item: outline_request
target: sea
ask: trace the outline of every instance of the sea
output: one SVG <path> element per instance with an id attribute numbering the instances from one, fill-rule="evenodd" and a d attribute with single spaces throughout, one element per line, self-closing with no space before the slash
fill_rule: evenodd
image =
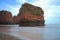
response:
<path id="1" fill-rule="evenodd" d="M 23 27 L 25 26 L 13 25 L 2 25 L 6 27 L 6 26 L 8 27 L 12 26 L 10 27 L 15 27 L 14 31 L 15 30 L 14 32 L 18 32 L 16 33 L 19 34 L 31 40 L 43 40 L 41 39 L 46 40 L 60 40 L 60 25 L 58 24 L 47 24 L 44 26 L 27 26 Z M 19 30 L 19 32 L 15 31 L 18 30 Z M 0 26 L 2 26 L 1 24 Z M 17 28 L 16 29 L 16 27 L 17 27 Z"/>

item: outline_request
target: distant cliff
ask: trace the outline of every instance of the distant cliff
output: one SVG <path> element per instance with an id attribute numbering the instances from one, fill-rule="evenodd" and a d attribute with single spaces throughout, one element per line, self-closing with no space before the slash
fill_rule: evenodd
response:
<path id="1" fill-rule="evenodd" d="M 11 12 L 3 10 L 1 11 L 0 12 L 0 24 L 12 24 L 13 22 L 13 18 Z"/>

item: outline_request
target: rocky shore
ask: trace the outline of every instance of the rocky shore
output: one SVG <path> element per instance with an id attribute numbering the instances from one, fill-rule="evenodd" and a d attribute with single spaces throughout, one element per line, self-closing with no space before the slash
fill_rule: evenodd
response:
<path id="1" fill-rule="evenodd" d="M 4 10 L 0 11 L 0 24 L 19 24 L 21 26 L 39 26 L 44 25 L 45 22 L 44 17 L 44 12 L 42 8 L 41 7 L 37 7 L 28 3 L 24 3 L 24 5 L 23 3 L 20 9 L 19 10 L 19 14 L 18 12 L 17 16 L 12 16 L 12 13 L 8 11 Z"/>

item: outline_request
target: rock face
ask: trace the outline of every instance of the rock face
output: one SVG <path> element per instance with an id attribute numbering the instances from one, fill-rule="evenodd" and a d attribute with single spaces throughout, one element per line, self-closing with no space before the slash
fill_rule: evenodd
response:
<path id="1" fill-rule="evenodd" d="M 28 3 L 24 3 L 21 7 L 17 16 L 12 17 L 12 16 L 11 12 L 7 11 L 4 10 L 0 11 L 0 24 L 19 24 L 21 26 L 37 26 L 44 25 L 45 20 L 44 22 L 44 15 L 43 17 L 44 13 L 44 10 L 43 12 L 42 8 L 34 6 Z"/>
<path id="2" fill-rule="evenodd" d="M 13 18 L 14 22 L 14 24 L 19 24 L 19 22 L 20 18 L 18 16 L 14 16 Z"/>
<path id="3" fill-rule="evenodd" d="M 11 12 L 3 10 L 1 11 L 0 12 L 0 24 L 12 24 L 14 22 L 12 16 Z"/>
<path id="4" fill-rule="evenodd" d="M 21 26 L 35 26 L 44 25 L 44 15 L 43 17 L 44 13 L 44 10 L 43 12 L 42 8 L 34 6 L 28 3 L 24 3 L 20 9 L 19 12 L 18 16 L 19 20 L 20 27 Z"/>

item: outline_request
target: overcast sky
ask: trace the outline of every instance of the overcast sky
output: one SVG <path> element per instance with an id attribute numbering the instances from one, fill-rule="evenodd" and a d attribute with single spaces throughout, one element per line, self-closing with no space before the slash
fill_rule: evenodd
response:
<path id="1" fill-rule="evenodd" d="M 40 7 L 44 10 L 45 22 L 46 20 L 45 24 L 60 24 L 60 0 L 0 0 L 0 10 L 6 10 L 11 11 L 13 16 L 18 14 L 20 8 L 23 3 L 27 2 L 33 5 Z"/>

